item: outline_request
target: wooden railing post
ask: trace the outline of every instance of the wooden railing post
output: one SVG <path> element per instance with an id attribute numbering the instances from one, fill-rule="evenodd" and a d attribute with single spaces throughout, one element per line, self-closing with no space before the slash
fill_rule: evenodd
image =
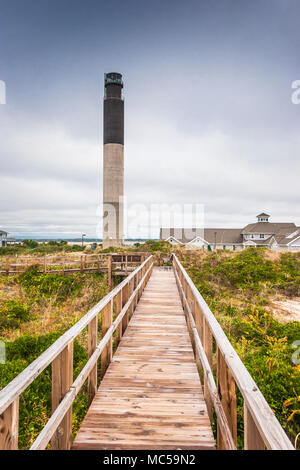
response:
<path id="1" fill-rule="evenodd" d="M 191 341 L 194 354 L 194 356 L 196 352 L 195 345 L 194 336 L 192 330 L 192 326 L 188 315 L 187 313 L 186 319 L 189 333 Z M 193 317 L 193 310 L 192 306 L 193 302 L 191 298 L 191 293 L 190 289 L 188 285 L 186 285 L 185 293 L 187 302 L 187 307 L 189 307 L 192 314 Z M 185 309 L 186 311 L 186 307 L 185 305 Z"/>
<path id="2" fill-rule="evenodd" d="M 116 313 L 115 311 L 116 317 L 120 314 L 120 313 L 122 309 L 122 290 L 117 294 L 116 299 L 115 307 L 116 309 Z M 116 341 L 117 345 L 118 345 L 122 337 L 122 322 L 120 322 L 117 328 L 116 333 Z"/>
<path id="3" fill-rule="evenodd" d="M 110 291 L 112 287 L 112 255 L 109 255 L 108 258 L 107 262 L 108 272 L 108 287 Z"/>
<path id="4" fill-rule="evenodd" d="M 265 450 L 265 445 L 250 412 L 247 407 L 246 403 L 244 403 L 244 450 Z"/>
<path id="5" fill-rule="evenodd" d="M 139 278 L 141 273 L 141 271 L 135 275 L 133 279 L 133 290 L 134 292 L 139 282 Z M 138 302 L 138 297 L 136 294 L 133 304 L 133 309 L 134 311 L 136 307 Z"/>
<path id="6" fill-rule="evenodd" d="M 18 438 L 19 416 L 19 397 L 0 415 L 0 450 L 18 450 Z"/>
<path id="7" fill-rule="evenodd" d="M 7 277 L 9 274 L 9 266 L 10 262 L 9 264 L 9 258 L 6 258 L 6 268 L 5 269 Z"/>
<path id="8" fill-rule="evenodd" d="M 236 387 L 234 379 L 230 370 L 227 365 L 223 355 L 217 347 L 217 378 L 218 392 L 220 397 L 221 403 L 225 413 L 228 423 L 235 445 L 237 445 L 237 417 L 236 394 Z M 218 425 L 218 449 L 225 449 L 225 445 Z"/>
<path id="9" fill-rule="evenodd" d="M 203 347 L 208 361 L 211 369 L 212 369 L 213 364 L 212 355 L 212 335 L 208 324 L 204 316 L 203 317 Z M 212 404 L 206 377 L 204 375 L 204 396 L 206 403 L 208 411 L 209 416 L 212 423 Z"/>
<path id="10" fill-rule="evenodd" d="M 98 316 L 95 316 L 89 324 L 88 329 L 88 357 L 90 358 L 96 349 L 97 345 L 98 335 Z M 96 363 L 89 375 L 88 380 L 88 405 L 90 406 L 96 393 L 97 389 L 97 363 Z"/>
<path id="11" fill-rule="evenodd" d="M 126 304 L 129 298 L 129 285 L 128 283 L 123 287 L 122 292 L 122 308 Z M 129 309 L 128 309 L 122 320 L 122 334 L 124 333 L 128 325 L 129 321 Z"/>
<path id="12" fill-rule="evenodd" d="M 197 302 L 195 300 L 195 323 L 198 334 L 202 344 L 203 344 L 203 314 L 201 308 Z"/>
<path id="13" fill-rule="evenodd" d="M 129 297 L 131 296 L 134 290 L 134 277 L 129 283 Z M 129 309 L 129 319 L 131 318 L 135 307 L 135 301 L 131 302 Z"/>
<path id="14" fill-rule="evenodd" d="M 103 337 L 112 324 L 113 316 L 113 301 L 111 300 L 103 309 L 101 313 L 102 325 L 102 337 Z M 101 356 L 101 377 L 103 377 L 109 364 L 110 364 L 112 357 L 112 339 L 111 337 L 104 349 Z"/>
<path id="15" fill-rule="evenodd" d="M 61 401 L 69 390 L 73 382 L 73 341 L 71 341 L 60 354 L 56 357 L 52 363 L 52 414 L 56 409 Z M 55 450 L 70 450 L 72 443 L 72 406 L 66 414 L 64 418 L 51 439 L 51 448 Z"/>

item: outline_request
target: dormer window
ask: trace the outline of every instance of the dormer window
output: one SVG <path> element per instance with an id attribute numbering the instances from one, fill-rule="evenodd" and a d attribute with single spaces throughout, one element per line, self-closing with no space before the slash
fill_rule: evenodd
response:
<path id="1" fill-rule="evenodd" d="M 257 216 L 258 222 L 269 222 L 270 215 L 269 215 L 265 213 L 262 213 Z"/>

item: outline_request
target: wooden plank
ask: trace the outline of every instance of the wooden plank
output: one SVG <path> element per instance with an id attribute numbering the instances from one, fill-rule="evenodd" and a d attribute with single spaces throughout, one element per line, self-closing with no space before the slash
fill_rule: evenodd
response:
<path id="1" fill-rule="evenodd" d="M 69 390 L 73 382 L 73 342 L 70 342 L 57 358 L 52 362 L 52 413 L 54 413 L 56 409 Z M 51 439 L 51 448 L 54 450 L 66 450 L 70 449 L 72 442 L 72 408 L 70 408 Z"/>
<path id="2" fill-rule="evenodd" d="M 88 327 L 88 357 L 91 357 L 95 351 L 98 343 L 98 316 L 95 316 L 91 321 Z M 91 372 L 88 378 L 88 405 L 90 406 L 95 395 L 97 390 L 97 362 Z"/>
<path id="3" fill-rule="evenodd" d="M 18 450 L 18 438 L 19 416 L 19 399 L 18 397 L 0 416 L 0 450 Z"/>
<path id="4" fill-rule="evenodd" d="M 91 405 L 73 445 L 75 449 L 214 449 L 214 440 L 190 340 L 173 273 L 154 269 L 123 337 Z M 151 305 L 148 299 L 165 292 L 168 294 L 160 297 L 159 303 L 155 302 Z M 166 307 L 170 309 L 167 314 L 160 314 Z"/>

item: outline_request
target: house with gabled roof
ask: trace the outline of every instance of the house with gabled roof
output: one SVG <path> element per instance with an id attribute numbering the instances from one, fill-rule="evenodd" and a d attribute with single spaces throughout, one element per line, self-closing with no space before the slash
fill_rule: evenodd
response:
<path id="1" fill-rule="evenodd" d="M 168 241 L 174 245 L 180 245 L 190 249 L 201 248 L 206 248 L 210 250 L 217 249 L 226 249 L 239 251 L 249 246 L 260 247 L 265 247 L 279 251 L 300 251 L 300 228 L 293 223 L 273 223 L 269 221 L 270 215 L 263 212 L 257 216 L 257 221 L 248 225 L 241 229 L 229 228 L 207 228 L 201 229 L 161 228 L 160 233 L 160 239 Z"/>

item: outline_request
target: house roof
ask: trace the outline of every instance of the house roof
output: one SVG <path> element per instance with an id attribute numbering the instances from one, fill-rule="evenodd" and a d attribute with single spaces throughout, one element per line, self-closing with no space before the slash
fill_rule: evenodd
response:
<path id="1" fill-rule="evenodd" d="M 7 232 L 0 230 L 0 235 L 6 235 L 9 233 Z"/>
<path id="2" fill-rule="evenodd" d="M 247 235 L 251 234 L 256 235 L 262 234 L 269 235 L 269 238 L 251 240 L 257 246 L 267 246 L 275 239 L 278 244 L 281 245 L 287 246 L 300 237 L 300 227 L 298 227 L 293 223 L 282 223 L 256 222 L 241 229 L 225 228 L 206 228 L 202 229 L 196 228 L 190 228 L 186 229 L 182 228 L 160 228 L 160 240 L 166 240 L 171 237 L 172 237 L 182 244 L 192 243 L 198 236 L 208 244 L 212 245 L 217 244 L 228 245 L 245 243 L 245 239 L 243 242 L 243 235 Z M 267 216 L 267 214 L 262 213 L 261 216 Z"/>
<path id="3" fill-rule="evenodd" d="M 214 243 L 221 244 L 235 244 L 242 243 L 242 240 L 241 229 L 237 229 L 219 228 L 214 229 L 208 228 L 209 229 L 204 229 L 204 236 L 205 240 L 212 244 Z"/>
<path id="4" fill-rule="evenodd" d="M 244 234 L 258 234 L 262 233 L 269 234 L 276 234 L 283 230 L 291 231 L 289 232 L 291 233 L 295 228 L 296 230 L 296 225 L 293 223 L 280 223 L 260 222 L 256 222 L 258 223 L 249 224 L 245 227 L 243 228 L 241 233 Z"/>
<path id="5" fill-rule="evenodd" d="M 205 240 L 209 244 L 235 244 L 242 243 L 241 229 L 213 228 L 205 229 L 201 229 L 165 228 L 161 228 L 160 235 L 160 239 L 166 240 L 170 237 L 172 237 L 178 241 L 185 244 L 190 242 L 196 238 L 199 237 Z"/>
<path id="6" fill-rule="evenodd" d="M 274 235 L 272 235 L 266 239 L 257 239 L 253 240 L 257 247 L 258 246 L 266 246 L 270 245 L 270 244 L 273 239 L 274 242 Z"/>
<path id="7" fill-rule="evenodd" d="M 269 217 L 271 216 L 265 213 L 262 213 L 256 216 L 257 217 Z"/>
<path id="8" fill-rule="evenodd" d="M 276 242 L 280 245 L 287 245 L 291 243 L 295 240 L 300 237 L 300 227 L 297 227 L 291 234 L 290 230 L 288 233 L 280 233 L 276 235 L 275 236 Z"/>
<path id="9" fill-rule="evenodd" d="M 161 228 L 160 231 L 160 238 L 161 240 L 165 240 L 169 238 L 170 237 L 172 237 L 178 241 L 184 243 L 184 244 L 189 242 L 194 239 L 198 236 L 202 238 L 204 238 L 204 233 L 203 229 L 199 229 L 195 228 L 194 229 L 188 228 Z"/>

